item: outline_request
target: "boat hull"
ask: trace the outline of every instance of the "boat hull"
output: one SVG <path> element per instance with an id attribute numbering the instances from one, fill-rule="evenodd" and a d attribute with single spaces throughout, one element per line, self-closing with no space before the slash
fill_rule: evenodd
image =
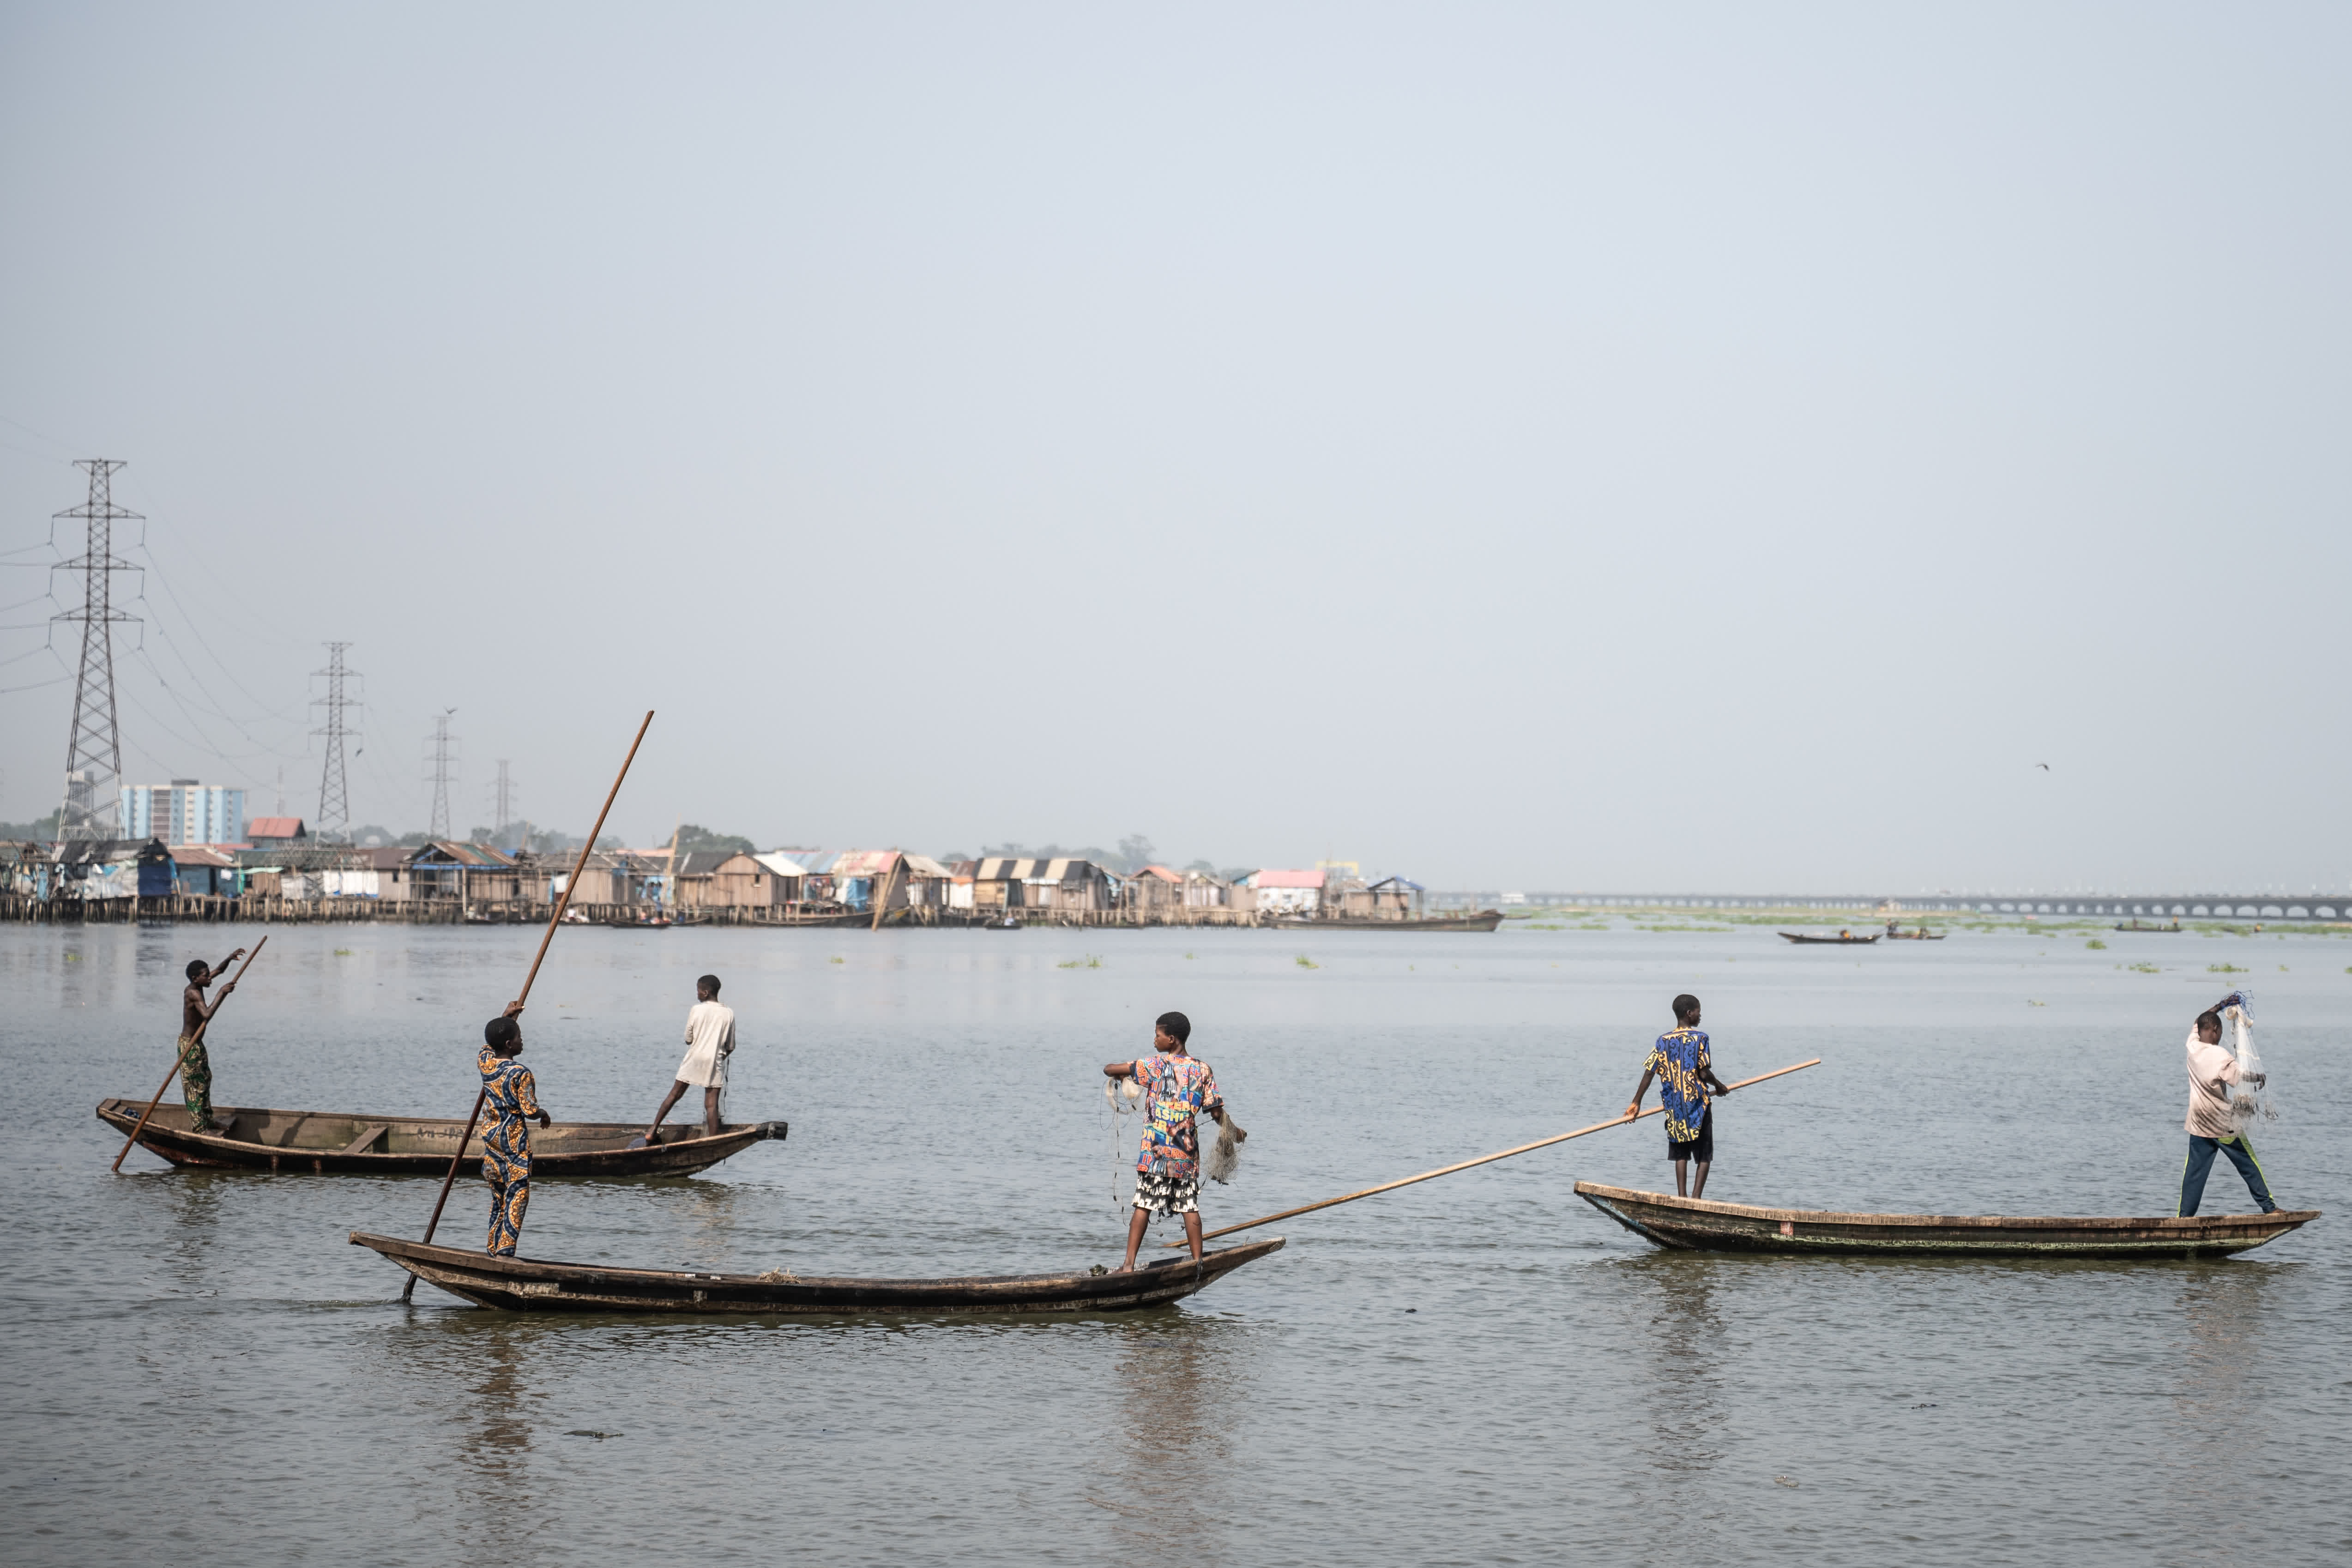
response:
<path id="1" fill-rule="evenodd" d="M 1317 931 L 1495 931 L 1504 919 L 1500 910 L 1487 910 L 1464 917 L 1434 917 L 1392 920 L 1365 917 L 1349 918 L 1276 917 L 1265 923 L 1278 929 Z"/>
<path id="2" fill-rule="evenodd" d="M 357 1113 L 217 1107 L 214 1115 L 229 1127 L 229 1136 L 192 1132 L 184 1105 L 159 1105 L 139 1137 L 140 1145 L 177 1166 L 327 1174 L 443 1175 L 456 1152 L 464 1120 L 367 1116 Z M 784 1139 L 789 1124 L 774 1121 L 724 1125 L 717 1138 L 700 1136 L 698 1126 L 667 1125 L 660 1142 L 639 1149 L 627 1145 L 643 1132 L 643 1125 L 557 1122 L 548 1129 L 532 1128 L 533 1179 L 668 1177 L 692 1175 L 761 1141 Z M 146 1102 L 111 1098 L 97 1106 L 98 1118 L 128 1137 Z M 383 1131 L 359 1147 L 352 1146 L 373 1129 Z M 478 1133 L 467 1143 L 477 1156 L 480 1146 Z"/>
<path id="3" fill-rule="evenodd" d="M 1878 935 L 1863 936 L 1824 937 L 1783 931 L 1777 934 L 1794 944 L 1828 945 L 1871 945 L 1879 940 Z"/>
<path id="4" fill-rule="evenodd" d="M 1188 1257 L 1121 1274 L 1086 1272 L 935 1279 L 890 1279 L 729 1274 L 633 1268 L 488 1256 L 478 1251 L 412 1242 L 353 1231 L 350 1242 L 376 1251 L 427 1283 L 482 1306 L 509 1310 L 724 1315 L 778 1314 L 832 1315 L 898 1312 L 944 1314 L 1125 1311 L 1166 1305 L 1196 1292 L 1243 1265 L 1283 1247 L 1281 1237 L 1210 1251 L 1197 1268 Z"/>
<path id="5" fill-rule="evenodd" d="M 1836 1255 L 2010 1257 L 2164 1259 L 2225 1257 L 2258 1247 L 2320 1216 L 2319 1210 L 2186 1217 L 2026 1217 L 1861 1214 L 1775 1209 L 1696 1200 L 1579 1181 L 1575 1193 L 1620 1224 L 1660 1246 L 1681 1249 Z"/>

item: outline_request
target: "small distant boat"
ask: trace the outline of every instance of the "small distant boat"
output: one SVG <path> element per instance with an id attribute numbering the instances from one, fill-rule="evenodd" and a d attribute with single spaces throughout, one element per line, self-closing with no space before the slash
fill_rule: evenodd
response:
<path id="1" fill-rule="evenodd" d="M 1015 914 L 1008 913 L 999 918 L 994 918 L 983 922 L 983 929 L 994 931 L 1015 931 L 1023 929 L 1024 921 Z"/>
<path id="2" fill-rule="evenodd" d="M 691 1314 L 795 1314 L 1067 1312 L 1123 1311 L 1164 1305 L 1189 1296 L 1242 1266 L 1284 1247 L 1280 1237 L 1208 1251 L 1197 1266 L 1189 1257 L 1160 1261 L 1124 1274 L 1091 1269 L 1045 1274 L 919 1279 L 798 1276 L 779 1270 L 755 1275 L 625 1268 L 488 1256 L 475 1249 L 427 1245 L 353 1231 L 349 1242 L 373 1249 L 422 1280 L 484 1307 L 541 1311 Z"/>
<path id="3" fill-rule="evenodd" d="M 160 1105 L 139 1134 L 140 1145 L 177 1166 L 311 1173 L 443 1175 L 456 1152 L 463 1119 L 382 1116 L 347 1112 L 216 1107 L 217 1133 L 194 1132 L 184 1105 Z M 699 1126 L 666 1125 L 655 1145 L 632 1144 L 644 1132 L 642 1124 L 561 1122 L 530 1130 L 534 1178 L 684 1176 L 704 1170 L 763 1140 L 784 1140 L 789 1125 L 782 1121 L 722 1126 L 718 1137 L 701 1136 Z M 110 1098 L 97 1106 L 98 1118 L 128 1137 L 147 1102 Z M 478 1132 L 468 1137 L 468 1165 L 478 1167 L 480 1144 Z"/>
<path id="4" fill-rule="evenodd" d="M 2136 918 L 2127 923 L 2118 923 L 2113 929 L 2119 931 L 2160 932 L 2179 932 L 2184 929 L 2177 919 L 2170 925 L 2158 924 L 2145 924 Z"/>
<path id="5" fill-rule="evenodd" d="M 1278 916 L 1265 923 L 1276 928 L 1319 931 L 1492 931 L 1497 929 L 1503 918 L 1501 910 L 1489 910 L 1461 916 L 1433 916 L 1411 918 Z"/>
<path id="6" fill-rule="evenodd" d="M 1908 931 L 1902 931 L 1895 922 L 1889 922 L 1884 934 L 1888 940 L 1909 941 L 1943 941 L 1948 933 L 1928 931 L 1925 927 L 1919 927 Z"/>
<path id="7" fill-rule="evenodd" d="M 1796 944 L 1858 945 L 1874 943 L 1878 939 L 1877 935 L 1856 936 L 1846 931 L 1842 931 L 1835 935 L 1821 936 L 1788 931 L 1778 932 L 1783 939 Z"/>
<path id="8" fill-rule="evenodd" d="M 1842 1255 L 2021 1257 L 2139 1259 L 2219 1258 L 2254 1248 L 2321 1216 L 2319 1210 L 2181 1217 L 2042 1217 L 1967 1216 L 1787 1210 L 1689 1199 L 1579 1181 L 1575 1193 L 1627 1228 L 1663 1247 L 1680 1249 Z"/>

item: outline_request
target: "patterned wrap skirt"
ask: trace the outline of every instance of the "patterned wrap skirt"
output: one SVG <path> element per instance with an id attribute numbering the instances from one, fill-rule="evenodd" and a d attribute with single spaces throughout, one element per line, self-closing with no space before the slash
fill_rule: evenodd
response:
<path id="1" fill-rule="evenodd" d="M 1197 1213 L 1198 1178 L 1160 1176 L 1139 1171 L 1137 1175 L 1133 1207 L 1163 1216 Z"/>

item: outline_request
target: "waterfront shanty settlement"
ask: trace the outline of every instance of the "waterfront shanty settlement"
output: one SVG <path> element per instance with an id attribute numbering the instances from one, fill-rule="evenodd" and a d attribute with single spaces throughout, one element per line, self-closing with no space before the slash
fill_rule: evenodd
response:
<path id="1" fill-rule="evenodd" d="M 1402 877 L 1368 881 L 1347 868 L 1264 868 L 1230 879 L 1207 871 L 1149 865 L 1125 871 L 1085 858 L 990 858 L 950 863 L 899 849 L 740 851 L 657 848 L 592 851 L 571 894 L 567 921 L 604 924 L 924 925 L 1255 925 L 1278 920 L 1407 921 L 1421 915 L 1423 889 Z M 0 908 L 10 920 L 387 920 L 451 923 L 544 920 L 573 873 L 577 852 L 540 855 L 458 839 L 394 847 L 318 843 L 293 818 L 253 818 L 240 843 L 171 844 L 159 837 L 0 844 Z"/>

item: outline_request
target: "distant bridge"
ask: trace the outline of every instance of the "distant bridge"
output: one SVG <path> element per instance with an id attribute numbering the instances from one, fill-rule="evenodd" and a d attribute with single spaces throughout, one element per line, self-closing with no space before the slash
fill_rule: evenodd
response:
<path id="1" fill-rule="evenodd" d="M 1442 907 L 1508 908 L 1518 904 L 1604 908 L 1720 910 L 1812 910 L 1868 916 L 1884 907 L 1900 914 L 1932 912 L 2114 917 L 2119 919 L 2165 920 L 2194 918 L 2327 921 L 2352 921 L 2352 895 L 2256 893 L 2105 894 L 1861 895 L 1655 894 L 1558 891 L 1465 890 L 1430 893 L 1430 901 Z"/>

